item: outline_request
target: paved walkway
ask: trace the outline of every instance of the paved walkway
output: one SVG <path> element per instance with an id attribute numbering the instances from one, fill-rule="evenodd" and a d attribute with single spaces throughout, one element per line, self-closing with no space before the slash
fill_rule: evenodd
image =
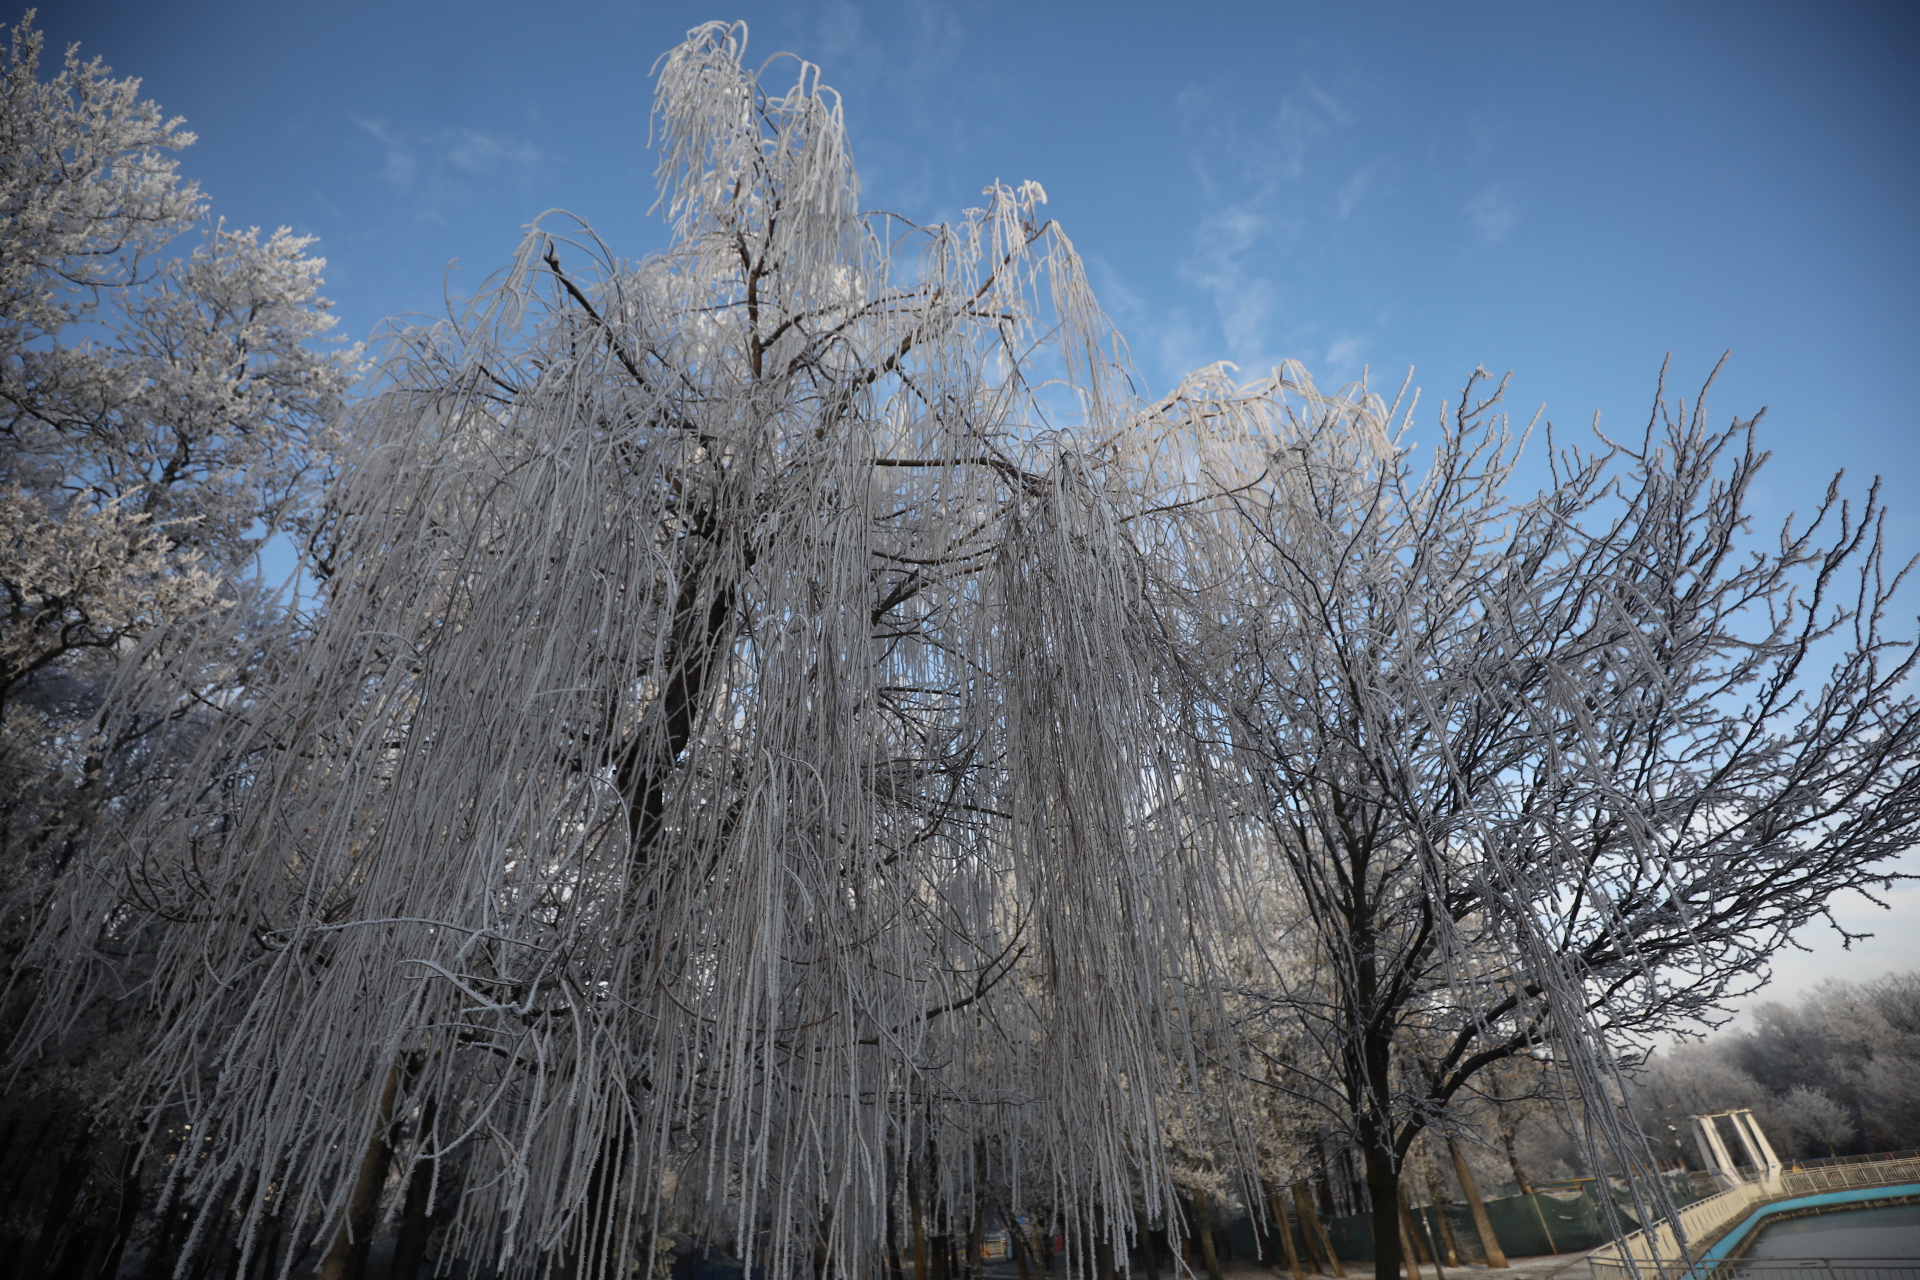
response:
<path id="1" fill-rule="evenodd" d="M 1476 1265 L 1448 1266 L 1444 1268 L 1446 1280 L 1469 1277 L 1473 1280 L 1553 1280 L 1588 1280 L 1585 1265 L 1589 1250 L 1570 1253 L 1513 1258 L 1506 1270 L 1492 1270 Z M 1223 1268 L 1228 1280 L 1291 1280 L 1284 1267 L 1278 1273 L 1250 1260 L 1235 1259 Z M 1345 1264 L 1349 1280 L 1372 1280 L 1372 1263 L 1349 1262 Z M 1434 1280 L 1433 1267 L 1422 1264 L 1420 1271 L 1423 1280 Z M 1194 1280 L 1205 1280 L 1204 1270 Z M 1176 1280 L 1189 1280 L 1184 1274 Z"/>
<path id="2" fill-rule="evenodd" d="M 1446 1280 L 1553 1280 L 1587 1280 L 1585 1264 L 1589 1251 L 1514 1258 L 1506 1270 L 1491 1270 L 1477 1265 L 1445 1266 Z M 1228 1280 L 1292 1280 L 1285 1268 L 1276 1271 L 1250 1259 L 1235 1259 L 1224 1264 L 1223 1271 Z M 1018 1267 L 1012 1263 L 991 1263 L 982 1268 L 983 1280 L 1019 1280 Z M 1175 1271 L 1162 1267 L 1162 1280 L 1205 1280 L 1205 1271 L 1191 1272 L 1183 1265 Z M 1346 1263 L 1348 1280 L 1372 1280 L 1372 1263 Z M 1064 1272 L 1056 1271 L 1049 1277 L 1035 1269 L 1031 1280 L 1065 1280 Z M 1431 1266 L 1421 1266 L 1422 1280 L 1435 1280 Z M 1144 1273 L 1136 1269 L 1130 1280 L 1144 1280 Z M 1332 1280 L 1308 1271 L 1309 1280 Z"/>
<path id="3" fill-rule="evenodd" d="M 1489 1270 L 1485 1267 L 1446 1267 L 1446 1280 L 1553 1280 L 1586 1280 L 1586 1248 L 1576 1253 L 1543 1253 L 1537 1257 L 1514 1257 L 1504 1270 Z M 1223 1267 L 1228 1280 L 1293 1280 L 1284 1267 L 1275 1270 L 1262 1263 L 1238 1257 Z M 981 1280 L 1020 1280 L 1020 1268 L 1012 1263 L 989 1263 L 981 1268 Z M 1206 1269 L 1193 1272 L 1183 1265 L 1175 1270 L 1160 1269 L 1160 1280 L 1206 1280 Z M 1373 1263 L 1347 1263 L 1347 1280 L 1373 1280 Z M 1066 1272 L 1055 1271 L 1049 1276 L 1037 1268 L 1031 1272 L 1031 1280 L 1066 1280 Z M 1421 1280 L 1435 1280 L 1431 1267 L 1421 1267 Z M 1146 1280 L 1145 1270 L 1135 1270 L 1130 1280 Z M 1307 1280 L 1333 1280 L 1309 1270 Z"/>

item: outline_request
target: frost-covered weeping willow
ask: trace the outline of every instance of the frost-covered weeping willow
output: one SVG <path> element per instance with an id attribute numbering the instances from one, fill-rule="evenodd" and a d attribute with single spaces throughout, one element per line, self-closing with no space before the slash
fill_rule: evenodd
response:
<path id="1" fill-rule="evenodd" d="M 971 1204 L 977 1150 L 1057 1204 L 1123 1201 L 1158 1178 L 1154 1108 L 1180 1040 L 1175 999 L 1211 875 L 1190 858 L 1157 714 L 1138 556 L 1126 529 L 1164 485 L 1131 440 L 1112 338 L 1038 186 L 993 187 L 959 225 L 925 229 L 860 212 L 837 101 L 805 63 L 783 94 L 741 67 L 744 29 L 708 25 L 662 60 L 655 119 L 673 247 L 634 267 L 609 262 L 592 239 L 532 234 L 511 272 L 457 324 L 413 333 L 351 425 L 356 453 L 332 501 L 324 612 L 280 683 L 251 692 L 172 793 L 114 835 L 40 947 L 68 951 L 39 1007 L 70 1010 L 112 971 L 75 961 L 95 941 L 104 893 L 132 899 L 113 927 L 144 940 L 155 1041 L 123 1090 L 134 1113 L 185 1114 L 198 1141 L 174 1172 L 190 1200 L 333 1230 L 395 1160 L 433 1175 L 442 1204 L 459 1196 L 455 1243 L 521 1270 L 614 1268 L 661 1209 L 698 1212 L 780 1276 L 819 1251 L 850 1268 L 922 1215 Z"/>

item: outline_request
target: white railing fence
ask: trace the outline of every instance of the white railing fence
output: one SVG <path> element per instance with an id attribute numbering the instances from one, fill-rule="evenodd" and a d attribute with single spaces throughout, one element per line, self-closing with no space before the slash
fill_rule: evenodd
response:
<path id="1" fill-rule="evenodd" d="M 1712 1280 L 1911 1280 L 1920 1275 L 1920 1259 L 1910 1258 L 1844 1258 L 1766 1259 L 1718 1264 L 1711 1271 Z"/>
<path id="2" fill-rule="evenodd" d="M 1813 1168 L 1787 1170 L 1781 1177 L 1784 1191 L 1789 1194 L 1807 1194 L 1822 1191 L 1874 1186 L 1896 1185 L 1920 1182 L 1920 1157 L 1896 1160 L 1835 1163 Z"/>
<path id="3" fill-rule="evenodd" d="M 1920 1158 L 1828 1163 L 1814 1168 L 1784 1170 L 1772 1177 L 1746 1182 L 1683 1208 L 1678 1215 L 1679 1236 L 1670 1220 L 1630 1234 L 1593 1252 L 1588 1259 L 1594 1280 L 1626 1280 L 1630 1277 L 1670 1276 L 1687 1271 L 1690 1254 L 1695 1259 L 1722 1231 L 1761 1204 L 1824 1191 L 1920 1183 Z M 1699 1268 L 1701 1277 L 1746 1274 L 1787 1277 L 1805 1275 L 1808 1280 L 1873 1280 L 1881 1273 L 1852 1275 L 1856 1262 L 1880 1264 L 1889 1260 L 1834 1260 L 1829 1264 L 1816 1260 L 1792 1260 L 1795 1266 L 1775 1269 L 1771 1263 L 1738 1263 Z M 1920 1278 L 1920 1266 L 1906 1259 L 1899 1280 Z"/>

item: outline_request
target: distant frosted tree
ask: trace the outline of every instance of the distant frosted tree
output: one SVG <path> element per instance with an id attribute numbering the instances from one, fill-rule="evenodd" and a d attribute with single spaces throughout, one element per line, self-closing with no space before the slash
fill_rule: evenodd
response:
<path id="1" fill-rule="evenodd" d="M 173 243 L 205 222 L 204 200 L 167 154 L 194 140 L 126 81 L 69 49 L 62 69 L 46 82 L 38 77 L 42 39 L 29 17 L 13 28 L 0 77 L 0 535 L 0 820 L 16 857 L 60 827 L 79 797 L 91 795 L 115 750 L 89 727 L 105 672 L 126 652 L 166 623 L 232 605 L 231 581 L 266 537 L 298 529 L 330 455 L 326 429 L 351 377 L 351 356 L 311 345 L 333 322 L 318 292 L 323 261 L 305 256 L 307 238 L 204 226 L 204 241 L 181 257 Z"/>
<path id="2" fill-rule="evenodd" d="M 307 239 L 210 224 L 198 188 L 180 179 L 171 154 L 194 140 L 127 81 L 70 49 L 50 78 L 41 79 L 42 38 L 26 16 L 0 49 L 0 1023 L 11 1043 L 41 974 L 20 952 L 86 845 L 102 816 L 136 808 L 161 788 L 210 720 L 237 711 L 272 663 L 285 659 L 292 618 L 269 603 L 251 560 L 274 534 L 299 535 L 331 465 L 330 425 L 353 374 L 353 354 L 312 346 L 332 324 Z M 104 999 L 67 1006 L 59 1052 L 9 1061 L 0 1120 L 8 1192 L 0 1196 L 0 1234 L 23 1277 L 46 1269 L 108 1276 L 125 1249 L 141 1183 L 158 1186 L 164 1161 L 154 1157 L 138 1174 L 118 1140 L 135 1130 L 93 1110 L 153 1031 L 138 1003 Z M 150 934 L 114 938 L 126 972 L 142 964 Z M 134 681 L 144 690 L 117 715 L 105 711 L 112 688 Z M 148 1134 L 162 1154 L 173 1153 L 163 1130 Z"/>
<path id="3" fill-rule="evenodd" d="M 1720 1032 L 1701 1045 L 1653 1060 L 1642 1093 L 1663 1094 L 1684 1058 L 1716 1062 L 1743 1081 L 1740 1105 L 1754 1105 L 1745 1099 L 1756 1096 L 1761 1107 L 1778 1108 L 1781 1122 L 1793 1126 L 1794 1099 L 1816 1094 L 1842 1109 L 1849 1132 L 1821 1129 L 1834 1136 L 1813 1137 L 1811 1129 L 1802 1132 L 1802 1153 L 1817 1154 L 1828 1144 L 1851 1151 L 1908 1149 L 1920 1142 L 1920 1007 L 1920 976 L 1897 972 L 1862 984 L 1828 978 L 1793 1002 L 1766 1002 L 1753 1007 L 1749 1027 Z M 1720 1110 L 1730 1105 L 1703 1096 L 1695 1110 Z M 1824 1114 L 1823 1102 L 1814 1111 Z"/>
<path id="4" fill-rule="evenodd" d="M 1818 1151 L 1822 1149 L 1829 1156 L 1836 1154 L 1835 1148 L 1851 1141 L 1858 1134 L 1845 1109 L 1822 1089 L 1806 1085 L 1796 1085 L 1779 1101 L 1779 1108 L 1788 1127 L 1806 1150 Z"/>

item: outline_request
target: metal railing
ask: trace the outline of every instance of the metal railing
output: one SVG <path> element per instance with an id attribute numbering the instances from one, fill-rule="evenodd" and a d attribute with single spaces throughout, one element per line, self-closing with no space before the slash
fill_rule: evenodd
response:
<path id="1" fill-rule="evenodd" d="M 1920 1149 L 1854 1155 L 1805 1158 L 1791 1162 L 1798 1168 L 1813 1168 L 1841 1164 L 1857 1164 L 1867 1162 L 1896 1161 L 1920 1159 Z"/>
<path id="2" fill-rule="evenodd" d="M 1675 1220 L 1661 1222 L 1597 1249 L 1588 1259 L 1593 1280 L 1627 1280 L 1632 1276 L 1691 1274 L 1697 1277 L 1729 1277 L 1751 1271 L 1754 1276 L 1807 1276 L 1811 1280 L 1821 1280 L 1821 1273 L 1808 1269 L 1823 1260 L 1784 1260 L 1795 1265 L 1765 1260 L 1688 1264 L 1689 1256 L 1695 1259 L 1731 1226 L 1759 1205 L 1826 1191 L 1920 1183 L 1920 1157 L 1823 1163 L 1815 1167 L 1797 1166 L 1771 1177 L 1745 1182 L 1681 1209 Z M 1920 1260 L 1836 1259 L 1829 1263 L 1834 1273 L 1826 1280 L 1920 1280 Z M 1849 1270 L 1868 1265 L 1905 1267 L 1888 1272 Z"/>
<path id="3" fill-rule="evenodd" d="M 1716 1280 L 1913 1280 L 1920 1275 L 1920 1258 L 1806 1258 L 1739 1260 L 1701 1269 L 1701 1275 Z"/>
<path id="4" fill-rule="evenodd" d="M 1764 1182 L 1744 1183 L 1681 1209 L 1677 1215 L 1678 1235 L 1675 1220 L 1662 1221 L 1596 1250 L 1588 1259 L 1594 1280 L 1618 1280 L 1634 1274 L 1666 1274 L 1671 1266 L 1684 1262 L 1683 1238 L 1697 1254 L 1702 1242 L 1761 1202 L 1773 1198 L 1773 1188 Z"/>
<path id="5" fill-rule="evenodd" d="M 1814 1167 L 1803 1166 L 1785 1171 L 1780 1177 L 1785 1194 L 1805 1194 L 1822 1191 L 1920 1182 L 1920 1158 L 1910 1157 L 1896 1160 L 1875 1160 L 1856 1163 L 1829 1163 Z"/>

